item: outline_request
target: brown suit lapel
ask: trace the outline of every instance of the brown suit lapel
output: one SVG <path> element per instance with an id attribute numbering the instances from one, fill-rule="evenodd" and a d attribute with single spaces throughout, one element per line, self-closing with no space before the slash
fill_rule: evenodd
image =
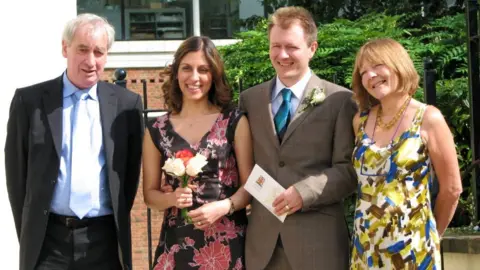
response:
<path id="1" fill-rule="evenodd" d="M 278 138 L 276 134 L 275 128 L 273 120 L 272 107 L 272 98 L 271 96 L 272 90 L 275 84 L 275 77 L 267 83 L 265 88 L 260 89 L 259 94 L 259 114 L 262 118 L 262 122 L 266 124 L 264 126 L 267 132 L 265 133 L 274 144 L 278 150 L 280 146 Z M 264 105 L 267 104 L 267 106 Z"/>
<path id="2" fill-rule="evenodd" d="M 282 145 L 288 139 L 295 129 L 299 126 L 312 110 L 312 108 L 308 108 L 304 110 L 304 106 L 303 104 L 306 97 L 310 96 L 310 94 L 313 90 L 315 88 L 325 89 L 324 81 L 322 80 L 313 73 L 312 76 L 307 84 L 306 88 L 301 99 L 297 108 L 294 116 L 290 122 L 288 126 L 282 141 Z M 328 96 L 328 92 L 326 90 L 325 94 Z"/>

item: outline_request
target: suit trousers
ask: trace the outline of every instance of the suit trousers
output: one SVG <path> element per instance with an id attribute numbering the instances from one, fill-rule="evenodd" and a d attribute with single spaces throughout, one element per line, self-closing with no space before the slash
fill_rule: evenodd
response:
<path id="1" fill-rule="evenodd" d="M 91 270 L 117 270 L 122 269 L 119 258 L 115 224 L 113 216 L 107 216 L 78 220 L 80 219 L 67 217 L 51 214 L 49 218 L 45 239 L 41 251 L 35 270 L 82 270 L 86 269 Z"/>

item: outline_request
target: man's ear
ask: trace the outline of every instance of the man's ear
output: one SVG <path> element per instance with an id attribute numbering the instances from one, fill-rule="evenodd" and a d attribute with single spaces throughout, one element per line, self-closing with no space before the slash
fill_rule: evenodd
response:
<path id="1" fill-rule="evenodd" d="M 62 40 L 62 53 L 63 57 L 67 58 L 67 49 L 68 45 L 66 41 L 64 40 Z"/>
<path id="2" fill-rule="evenodd" d="M 318 43 L 317 41 L 313 41 L 310 46 L 310 60 L 314 55 L 315 54 L 317 47 L 318 49 Z"/>

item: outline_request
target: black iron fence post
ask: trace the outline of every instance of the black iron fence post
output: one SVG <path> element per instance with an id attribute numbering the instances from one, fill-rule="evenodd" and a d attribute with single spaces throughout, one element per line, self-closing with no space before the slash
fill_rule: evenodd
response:
<path id="1" fill-rule="evenodd" d="M 148 254 L 148 261 L 149 267 L 147 269 L 152 270 L 153 265 L 152 260 L 152 249 L 151 228 L 151 212 L 150 208 L 147 207 L 147 232 Z M 142 84 L 143 99 L 144 111 L 143 110 L 144 122 L 145 126 L 147 126 L 148 122 L 148 106 L 147 89 L 146 80 L 142 79 L 144 80 L 141 80 Z"/>
<path id="2" fill-rule="evenodd" d="M 153 269 L 152 248 L 152 238 L 151 213 L 151 209 L 147 207 L 147 232 L 148 254 L 148 262 L 149 266 L 148 269 L 151 270 Z M 143 110 L 144 121 L 145 127 L 147 127 L 148 121 L 148 115 L 149 111 L 148 108 L 147 83 L 145 79 L 141 79 L 142 85 L 143 98 L 144 112 Z"/>
<path id="3" fill-rule="evenodd" d="M 424 93 L 425 101 L 427 104 L 435 106 L 436 104 L 436 71 L 434 65 L 434 64 L 431 58 L 425 58 L 424 61 L 424 83 L 423 81 L 424 89 Z"/>
<path id="4" fill-rule="evenodd" d="M 436 106 L 436 72 L 433 61 L 432 59 L 427 57 L 424 60 L 423 89 L 424 87 L 424 101 L 426 104 Z M 432 208 L 434 208 L 437 195 L 438 195 L 439 189 L 438 181 L 435 176 L 432 182 L 431 196 L 432 200 Z"/>
<path id="5" fill-rule="evenodd" d="M 423 83 L 424 89 L 424 99 L 426 104 L 436 106 L 436 71 L 433 60 L 429 57 L 425 58 L 423 63 L 424 65 L 424 79 Z M 438 180 L 435 176 L 432 182 L 431 196 L 432 198 L 432 208 L 434 207 L 435 203 L 439 190 Z M 441 265 L 441 269 L 444 269 L 444 261 L 443 246 L 441 242 L 440 247 Z"/>
<path id="6" fill-rule="evenodd" d="M 151 270 L 153 269 L 152 246 L 152 233 L 151 216 L 151 212 L 150 208 L 147 208 L 147 232 L 148 254 L 148 269 Z M 144 109 L 143 112 L 144 124 L 146 128 L 149 121 L 148 117 L 148 113 L 153 112 L 160 112 L 165 110 L 156 110 L 148 109 L 147 83 L 146 79 L 142 79 L 141 81 L 143 88 L 142 87 L 143 93 L 143 105 Z M 114 83 L 125 88 L 126 88 L 127 82 L 126 80 L 127 72 L 123 69 L 120 68 L 114 71 Z"/>
<path id="7" fill-rule="evenodd" d="M 470 122 L 471 126 L 470 133 L 471 139 L 472 161 L 476 160 L 480 158 L 480 82 L 479 43 L 478 20 L 479 5 L 477 0 L 468 0 L 466 3 L 466 12 L 467 30 L 468 38 L 467 42 L 468 54 L 468 64 L 470 103 Z M 475 205 L 475 214 L 474 221 L 478 222 L 480 215 L 480 170 L 476 167 L 472 174 L 471 186 L 474 197 Z"/>
<path id="8" fill-rule="evenodd" d="M 124 69 L 120 68 L 118 69 L 116 69 L 114 73 L 114 82 L 115 84 L 123 87 L 126 88 L 127 81 L 125 80 L 127 75 L 127 73 Z"/>
<path id="9" fill-rule="evenodd" d="M 148 269 L 151 270 L 153 269 L 153 265 L 154 261 L 153 257 L 152 236 L 152 218 L 151 209 L 147 207 L 147 231 L 148 253 L 148 265 L 149 263 Z M 149 113 L 153 113 L 166 112 L 165 110 L 161 109 L 150 109 L 148 106 L 148 97 L 147 84 L 147 80 L 143 79 L 141 81 L 142 85 L 143 99 L 144 111 L 143 109 L 145 128 L 149 127 L 147 126 L 150 121 L 149 120 Z"/>

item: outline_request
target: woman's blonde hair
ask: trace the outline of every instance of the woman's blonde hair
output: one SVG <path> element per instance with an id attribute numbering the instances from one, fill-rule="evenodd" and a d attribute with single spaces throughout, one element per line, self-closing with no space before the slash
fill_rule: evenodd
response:
<path id="1" fill-rule="evenodd" d="M 373 106 L 379 103 L 379 101 L 367 92 L 362 83 L 362 77 L 359 71 L 366 62 L 373 65 L 382 64 L 386 65 L 395 73 L 398 78 L 398 85 L 396 91 L 406 92 L 410 95 L 414 94 L 418 87 L 419 81 L 419 76 L 408 53 L 402 45 L 393 39 L 387 38 L 383 38 L 370 41 L 363 45 L 357 53 L 352 77 L 352 87 L 354 94 L 354 98 L 359 107 L 360 111 L 368 110 Z"/>

